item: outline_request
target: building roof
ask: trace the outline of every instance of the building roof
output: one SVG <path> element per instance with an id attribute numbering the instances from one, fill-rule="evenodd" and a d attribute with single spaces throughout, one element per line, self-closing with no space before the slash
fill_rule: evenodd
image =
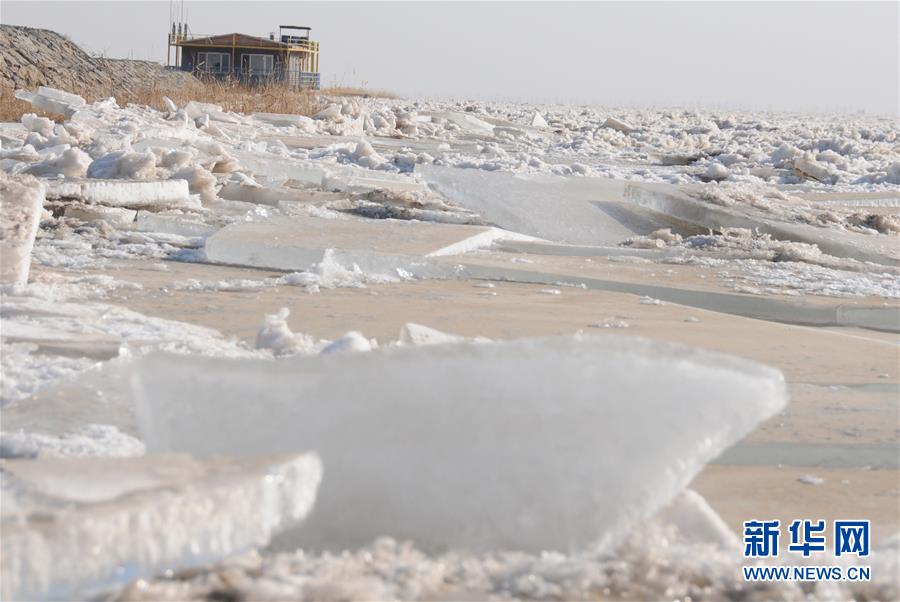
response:
<path id="1" fill-rule="evenodd" d="M 204 47 L 230 47 L 234 46 L 243 47 L 251 47 L 273 49 L 284 49 L 291 46 L 282 42 L 240 33 L 223 34 L 190 39 L 180 42 L 181 46 Z"/>

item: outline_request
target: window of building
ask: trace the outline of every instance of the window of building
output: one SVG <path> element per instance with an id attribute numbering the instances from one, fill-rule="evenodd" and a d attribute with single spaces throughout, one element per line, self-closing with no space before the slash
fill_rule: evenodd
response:
<path id="1" fill-rule="evenodd" d="M 255 76 L 272 74 L 274 71 L 274 58 L 272 55 L 258 54 L 243 54 L 242 61 L 242 66 L 245 72 Z"/>
<path id="2" fill-rule="evenodd" d="M 230 57 L 227 53 L 211 52 L 199 52 L 197 55 L 197 69 L 211 73 L 226 73 L 230 71 Z"/>

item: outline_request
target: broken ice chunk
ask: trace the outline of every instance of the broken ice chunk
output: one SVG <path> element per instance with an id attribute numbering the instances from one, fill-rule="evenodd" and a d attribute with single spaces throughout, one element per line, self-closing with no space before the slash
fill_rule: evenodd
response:
<path id="1" fill-rule="evenodd" d="M 302 115 L 263 113 L 252 113 L 253 119 L 278 126 L 294 126 L 306 131 L 310 131 L 314 130 L 314 119 Z"/>
<path id="2" fill-rule="evenodd" d="M 801 483 L 809 485 L 820 485 L 826 482 L 824 478 L 809 474 L 805 474 L 796 479 Z"/>
<path id="3" fill-rule="evenodd" d="M 305 518 L 313 504 L 323 468 L 314 454 L 236 460 L 221 458 L 202 461 L 178 455 L 120 459 L 98 458 L 50 458 L 0 462 L 2 477 L 2 599 L 7 600 L 42 599 L 87 599 L 111 588 L 167 570 L 206 564 L 246 549 L 267 544 L 274 533 Z"/>
<path id="4" fill-rule="evenodd" d="M 437 119 L 445 120 L 456 125 L 461 131 L 468 134 L 488 136 L 494 132 L 494 126 L 491 124 L 468 113 L 462 112 L 438 112 L 431 115 L 432 120 Z"/>
<path id="5" fill-rule="evenodd" d="M 831 175 L 827 164 L 819 163 L 812 153 L 807 152 L 795 157 L 793 161 L 793 166 L 796 173 L 802 177 L 812 179 L 817 181 L 832 184 L 836 178 Z"/>
<path id="6" fill-rule="evenodd" d="M 453 343 L 457 343 L 465 341 L 465 337 L 443 332 L 426 326 L 410 322 L 401 326 L 400 334 L 398 340 L 398 345 L 429 345 Z"/>
<path id="7" fill-rule="evenodd" d="M 532 118 L 530 125 L 533 127 L 541 128 L 545 128 L 549 127 L 549 125 L 543 116 L 539 112 L 535 112 Z"/>
<path id="8" fill-rule="evenodd" d="M 98 179 L 121 179 L 150 180 L 156 178 L 156 157 L 152 151 L 135 152 L 127 150 L 121 150 L 108 153 L 94 160 L 87 169 L 87 177 Z"/>
<path id="9" fill-rule="evenodd" d="M 323 180 L 322 187 L 327 190 L 354 193 L 364 193 L 376 190 L 389 190 L 393 192 L 414 192 L 426 194 L 429 190 L 426 184 L 407 177 L 401 177 L 385 173 L 374 175 L 352 174 L 341 173 L 337 175 L 328 174 Z M 369 174 L 375 174 L 376 172 L 369 171 Z"/>
<path id="10" fill-rule="evenodd" d="M 41 86 L 36 93 L 32 93 L 25 90 L 16 90 L 14 94 L 16 98 L 28 102 L 36 109 L 62 115 L 67 118 L 72 117 L 77 110 L 85 106 L 85 99 L 80 96 L 55 89 Z"/>
<path id="11" fill-rule="evenodd" d="M 342 115 L 341 106 L 333 103 L 329 105 L 329 106 L 313 115 L 312 119 L 317 120 L 335 120 L 340 119 Z"/>
<path id="12" fill-rule="evenodd" d="M 410 539 L 427 548 L 565 550 L 598 542 L 614 543 L 622 534 L 666 505 L 709 461 L 785 405 L 786 394 L 782 375 L 776 370 L 737 358 L 642 339 L 611 336 L 550 338 L 505 342 L 398 347 L 366 353 L 292 358 L 278 362 L 157 355 L 139 359 L 134 384 L 139 430 L 150 452 L 183 451 L 205 456 L 219 454 L 250 455 L 316 448 L 329 470 L 315 512 L 302 527 L 279 542 L 286 547 L 342 549 L 362 545 L 381 535 Z"/>
<path id="13" fill-rule="evenodd" d="M 80 149 L 76 148 L 68 148 L 57 156 L 30 165 L 25 172 L 32 175 L 48 177 L 61 175 L 67 177 L 82 177 L 86 174 L 88 167 L 91 163 L 91 159 L 89 155 Z"/>
<path id="14" fill-rule="evenodd" d="M 718 161 L 712 161 L 709 165 L 704 174 L 704 179 L 712 181 L 718 181 L 727 179 L 729 176 L 729 172 L 728 168 Z"/>
<path id="15" fill-rule="evenodd" d="M 185 113 L 192 119 L 204 118 L 226 123 L 240 123 L 244 120 L 235 113 L 227 112 L 223 111 L 222 107 L 214 104 L 194 101 L 189 101 L 184 107 Z"/>
<path id="16" fill-rule="evenodd" d="M 249 185 L 244 183 L 228 182 L 218 192 L 219 198 L 245 202 L 276 206 L 282 201 L 304 202 L 316 199 L 316 194 L 309 191 L 293 189 L 282 187 L 270 187 L 258 185 Z"/>
<path id="17" fill-rule="evenodd" d="M 134 223 L 137 213 L 135 210 L 118 207 L 107 207 L 99 205 L 87 205 L 79 203 L 72 203 L 65 206 L 64 213 L 66 217 L 77 219 L 88 222 L 103 221 L 113 225 L 124 225 Z"/>
<path id="18" fill-rule="evenodd" d="M 339 338 L 326 345 L 321 351 L 322 355 L 353 353 L 367 352 L 373 350 L 373 343 L 361 333 L 357 331 L 350 331 Z"/>
<path id="19" fill-rule="evenodd" d="M 191 198 L 187 181 L 179 179 L 162 181 L 96 180 L 70 180 L 59 182 L 50 182 L 47 186 L 47 199 L 75 199 L 90 204 L 98 204 L 116 207 L 159 209 L 171 208 L 200 209 L 198 200 Z"/>
<path id="20" fill-rule="evenodd" d="M 321 346 L 312 336 L 302 333 L 295 333 L 291 331 L 287 323 L 287 318 L 291 312 L 288 308 L 281 308 L 277 313 L 265 315 L 262 326 L 258 329 L 255 345 L 256 349 L 270 349 L 275 356 L 281 355 L 308 354 L 316 353 Z"/>
<path id="21" fill-rule="evenodd" d="M 210 171 L 199 165 L 194 165 L 180 168 L 172 177 L 172 181 L 178 181 L 182 180 L 187 181 L 190 194 L 198 194 L 203 201 L 210 203 L 216 199 L 216 186 L 217 182 L 216 178 Z"/>
<path id="22" fill-rule="evenodd" d="M 285 178 L 303 182 L 308 182 L 317 186 L 321 185 L 325 173 L 322 167 L 310 161 L 303 161 L 279 156 L 271 153 L 240 150 L 235 150 L 234 154 L 242 166 L 255 176 L 265 176 L 271 178 Z"/>
<path id="23" fill-rule="evenodd" d="M 635 129 L 629 124 L 625 122 L 614 117 L 610 116 L 603 122 L 603 127 L 609 128 L 625 133 L 629 133 Z"/>
<path id="24" fill-rule="evenodd" d="M 165 233 L 188 237 L 204 237 L 210 235 L 219 228 L 215 225 L 206 223 L 181 215 L 162 215 L 145 211 L 137 212 L 136 227 L 137 231 L 148 232 Z"/>
<path id="25" fill-rule="evenodd" d="M 45 191 L 43 184 L 31 176 L 9 176 L 0 171 L 0 249 L 2 256 L 0 263 L 0 284 L 22 285 L 27 282 L 31 259 L 31 254 L 40 221 Z"/>

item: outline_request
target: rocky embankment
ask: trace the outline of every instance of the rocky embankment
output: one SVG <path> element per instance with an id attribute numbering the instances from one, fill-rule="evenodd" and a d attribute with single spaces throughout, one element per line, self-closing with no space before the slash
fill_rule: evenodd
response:
<path id="1" fill-rule="evenodd" d="M 15 88 L 32 88 L 42 85 L 79 93 L 92 92 L 91 96 L 113 89 L 136 89 L 157 85 L 181 85 L 196 81 L 190 74 L 176 71 L 167 71 L 161 64 L 150 61 L 98 58 L 92 57 L 66 37 L 54 31 L 13 25 L 0 25 L 0 86 Z"/>

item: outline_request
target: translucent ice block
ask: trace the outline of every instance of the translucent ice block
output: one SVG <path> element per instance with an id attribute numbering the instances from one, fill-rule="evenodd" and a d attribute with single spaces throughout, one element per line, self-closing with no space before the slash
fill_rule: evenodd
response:
<path id="1" fill-rule="evenodd" d="M 30 270 L 31 254 L 40 221 L 44 198 L 44 185 L 32 177 L 22 177 L 8 176 L 0 171 L 0 253 L 2 257 L 0 264 L 0 284 L 26 284 Z"/>
<path id="2" fill-rule="evenodd" d="M 315 454 L 237 460 L 220 458 L 200 461 L 181 455 L 129 458 L 50 458 L 0 462 L 3 498 L 2 517 L 2 599 L 7 600 L 42 599 L 85 599 L 104 590 L 168 570 L 205 564 L 252 547 L 265 545 L 276 531 L 302 520 L 312 507 L 321 477 L 321 464 Z"/>
<path id="3" fill-rule="evenodd" d="M 315 511 L 307 522 L 279 543 L 291 547 L 339 549 L 364 544 L 381 535 L 412 539 L 425 548 L 565 550 L 599 542 L 609 544 L 671 501 L 706 463 L 784 406 L 786 395 L 782 375 L 774 369 L 731 357 L 637 338 L 607 336 L 551 338 L 494 343 L 468 343 L 392 349 L 350 355 L 297 358 L 276 362 L 159 355 L 139 359 L 134 382 L 139 430 L 150 452 L 181 451 L 200 455 L 281 453 L 305 449 L 317 449 L 328 472 Z"/>

